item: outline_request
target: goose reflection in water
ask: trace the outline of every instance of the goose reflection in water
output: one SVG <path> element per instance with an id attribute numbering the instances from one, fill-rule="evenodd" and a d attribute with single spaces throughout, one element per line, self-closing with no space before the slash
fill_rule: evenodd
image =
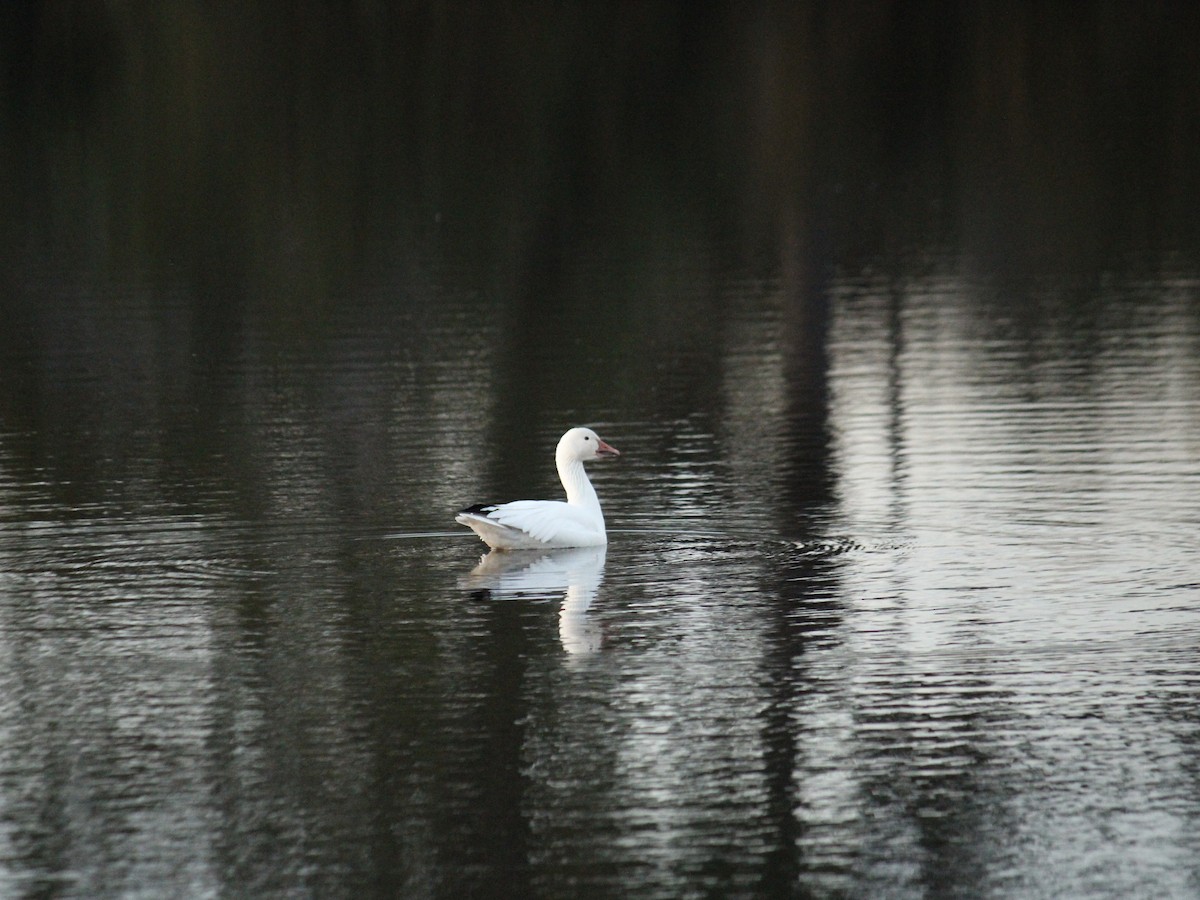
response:
<path id="1" fill-rule="evenodd" d="M 599 625 L 590 619 L 588 612 L 601 584 L 606 554 L 605 546 L 548 551 L 490 551 L 464 580 L 464 586 L 478 590 L 491 599 L 508 600 L 563 599 L 559 614 L 559 636 L 564 650 L 571 654 L 592 654 L 600 649 L 602 637 Z"/>

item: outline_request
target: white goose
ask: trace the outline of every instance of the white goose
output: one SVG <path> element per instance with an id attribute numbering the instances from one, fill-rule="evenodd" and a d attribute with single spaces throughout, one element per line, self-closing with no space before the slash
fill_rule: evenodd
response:
<path id="1" fill-rule="evenodd" d="M 555 455 L 557 470 L 567 495 L 567 501 L 523 500 L 494 505 L 480 504 L 461 510 L 456 516 L 456 521 L 474 530 L 487 545 L 500 550 L 560 548 L 601 546 L 607 543 L 604 519 L 596 493 L 584 469 L 584 461 L 617 457 L 619 452 L 599 438 L 592 429 L 576 427 L 566 432 L 558 443 Z"/>

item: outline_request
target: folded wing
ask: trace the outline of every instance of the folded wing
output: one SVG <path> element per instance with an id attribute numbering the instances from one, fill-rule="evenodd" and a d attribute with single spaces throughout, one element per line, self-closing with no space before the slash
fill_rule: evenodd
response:
<path id="1" fill-rule="evenodd" d="M 606 535 L 597 529 L 594 517 L 586 512 L 561 501 L 523 500 L 504 504 L 473 506 L 458 513 L 455 520 L 473 529 L 491 546 L 512 549 L 547 547 L 573 547 L 596 546 L 606 543 Z"/>

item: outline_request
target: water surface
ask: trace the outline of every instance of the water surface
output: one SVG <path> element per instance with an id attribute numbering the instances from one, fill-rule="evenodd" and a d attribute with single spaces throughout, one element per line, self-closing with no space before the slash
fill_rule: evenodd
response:
<path id="1" fill-rule="evenodd" d="M 1166 4 L 1133 21 L 1098 11 L 1085 29 L 1016 7 L 1000 23 L 969 9 L 923 29 L 866 13 L 682 12 L 663 4 L 608 16 L 567 5 L 535 28 L 514 13 L 329 18 L 305 9 L 283 24 L 245 16 L 104 21 L 101 30 L 20 21 L 36 41 L 5 76 L 2 151 L 16 177 L 3 185 L 0 377 L 0 894 L 52 896 L 581 896 L 1191 897 L 1200 891 L 1200 574 L 1200 244 L 1193 217 L 1195 69 Z M 558 495 L 552 447 L 570 425 L 592 424 L 623 456 L 591 467 L 611 531 L 607 549 L 492 556 L 452 515 L 469 502 Z"/>

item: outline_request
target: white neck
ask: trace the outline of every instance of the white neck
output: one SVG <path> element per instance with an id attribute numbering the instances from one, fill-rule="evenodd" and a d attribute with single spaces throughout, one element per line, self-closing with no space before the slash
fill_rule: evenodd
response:
<path id="1" fill-rule="evenodd" d="M 603 526 L 603 518 L 599 501 L 595 491 L 586 473 L 583 463 L 577 459 L 566 460 L 556 459 L 557 469 L 566 493 L 568 503 L 592 512 Z"/>

